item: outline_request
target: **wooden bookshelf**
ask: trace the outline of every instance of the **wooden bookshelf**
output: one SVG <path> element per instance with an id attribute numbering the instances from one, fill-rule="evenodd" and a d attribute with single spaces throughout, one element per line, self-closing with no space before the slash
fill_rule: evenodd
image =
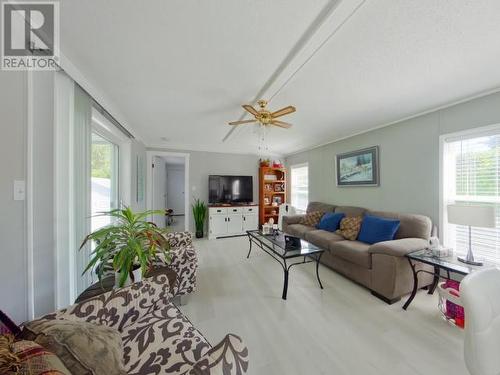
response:
<path id="1" fill-rule="evenodd" d="M 259 225 L 261 225 L 273 218 L 276 225 L 278 221 L 279 205 L 286 202 L 286 169 L 284 168 L 260 167 L 259 172 Z M 278 206 L 273 206 L 272 201 L 278 201 Z"/>

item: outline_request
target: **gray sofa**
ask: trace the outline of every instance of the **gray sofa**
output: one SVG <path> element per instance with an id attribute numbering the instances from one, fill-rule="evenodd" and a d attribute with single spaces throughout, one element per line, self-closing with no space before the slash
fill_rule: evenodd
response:
<path id="1" fill-rule="evenodd" d="M 432 224 L 430 219 L 426 216 L 410 214 L 402 214 L 393 212 L 373 211 L 359 207 L 339 206 L 317 202 L 312 202 L 308 204 L 307 212 L 319 211 L 324 212 L 341 212 L 348 216 L 363 216 L 367 214 L 375 216 L 398 219 L 400 220 L 400 227 L 395 236 L 395 240 L 380 242 L 372 245 L 357 241 L 350 241 L 337 234 L 301 224 L 300 220 L 304 215 L 284 216 L 283 221 L 283 232 L 299 237 L 327 250 L 321 258 L 321 263 L 340 273 L 371 290 L 372 294 L 388 303 L 393 303 L 400 300 L 402 296 L 411 292 L 413 285 L 413 273 L 405 255 L 410 252 L 424 248 L 427 244 L 432 231 Z M 419 287 L 423 288 L 432 283 L 432 277 L 425 273 L 419 272 Z M 418 265 L 418 269 L 428 266 Z"/>

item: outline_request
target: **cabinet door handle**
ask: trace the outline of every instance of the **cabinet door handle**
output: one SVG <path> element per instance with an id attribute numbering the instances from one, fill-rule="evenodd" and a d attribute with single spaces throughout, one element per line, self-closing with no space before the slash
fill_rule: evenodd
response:
<path id="1" fill-rule="evenodd" d="M 230 222 L 230 218 L 228 218 L 229 223 Z"/>
<path id="2" fill-rule="evenodd" d="M 243 217 L 243 221 L 246 221 L 246 217 L 244 215 Z"/>

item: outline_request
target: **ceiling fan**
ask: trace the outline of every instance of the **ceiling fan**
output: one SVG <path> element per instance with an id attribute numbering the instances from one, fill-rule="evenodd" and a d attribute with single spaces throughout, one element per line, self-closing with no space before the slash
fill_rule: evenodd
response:
<path id="1" fill-rule="evenodd" d="M 265 108 L 268 104 L 266 100 L 260 100 L 257 102 L 260 108 L 258 111 L 250 105 L 246 104 L 242 106 L 245 110 L 254 116 L 254 119 L 249 120 L 245 120 L 230 122 L 227 124 L 234 126 L 236 125 L 247 124 L 258 122 L 265 126 L 272 125 L 287 129 L 293 125 L 276 119 L 279 117 L 295 112 L 296 108 L 293 106 L 288 106 L 274 112 L 271 112 Z"/>

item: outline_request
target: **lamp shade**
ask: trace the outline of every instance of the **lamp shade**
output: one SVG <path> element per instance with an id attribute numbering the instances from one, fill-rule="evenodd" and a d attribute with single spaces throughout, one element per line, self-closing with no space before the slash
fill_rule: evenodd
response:
<path id="1" fill-rule="evenodd" d="M 477 227 L 495 228 L 495 210 L 493 206 L 488 206 L 456 204 L 447 205 L 448 222 L 453 224 Z"/>

